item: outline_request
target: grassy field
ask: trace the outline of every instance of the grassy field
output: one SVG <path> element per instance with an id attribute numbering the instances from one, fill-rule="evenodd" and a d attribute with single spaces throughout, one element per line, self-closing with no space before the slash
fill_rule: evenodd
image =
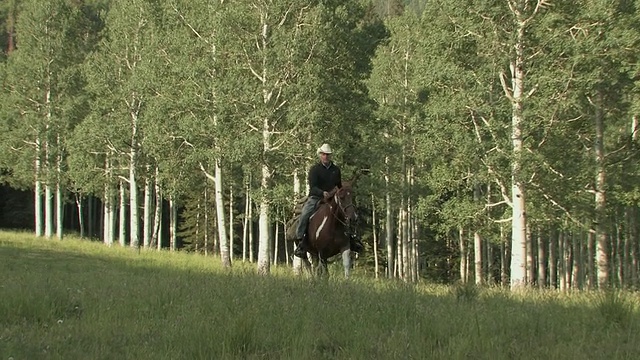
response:
<path id="1" fill-rule="evenodd" d="M 328 281 L 292 277 L 290 269 L 278 268 L 268 277 L 255 276 L 255 266 L 236 263 L 230 272 L 221 268 L 217 259 L 182 253 L 134 251 L 76 239 L 56 240 L 35 239 L 32 235 L 0 231 L 0 359 L 383 359 L 637 359 L 640 355 L 640 302 L 634 293 L 582 293 L 532 292 L 513 294 L 503 290 L 429 285 L 410 286 L 398 283 L 360 278 L 345 281 L 337 277 Z"/>

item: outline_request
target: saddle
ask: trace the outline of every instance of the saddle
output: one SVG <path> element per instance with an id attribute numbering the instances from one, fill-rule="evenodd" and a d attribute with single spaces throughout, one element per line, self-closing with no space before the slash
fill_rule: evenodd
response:
<path id="1" fill-rule="evenodd" d="M 293 241 L 297 240 L 296 237 L 296 231 L 302 209 L 305 203 L 309 196 L 304 196 L 297 201 L 294 205 L 294 209 L 293 216 L 286 224 L 285 241 Z"/>
<path id="2" fill-rule="evenodd" d="M 302 209 L 308 198 L 308 196 L 304 196 L 298 200 L 294 206 L 294 211 L 293 216 L 286 224 L 285 241 L 293 241 L 297 240 L 296 237 L 296 232 Z M 323 202 L 321 199 L 316 205 L 314 212 L 319 208 Z"/>

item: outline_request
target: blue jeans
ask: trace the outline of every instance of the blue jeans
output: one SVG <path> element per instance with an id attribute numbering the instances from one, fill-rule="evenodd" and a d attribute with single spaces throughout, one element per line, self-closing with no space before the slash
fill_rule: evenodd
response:
<path id="1" fill-rule="evenodd" d="M 296 234 L 297 239 L 299 240 L 303 239 L 305 232 L 309 222 L 309 219 L 315 208 L 320 199 L 319 197 L 309 196 L 302 209 L 297 229 Z"/>

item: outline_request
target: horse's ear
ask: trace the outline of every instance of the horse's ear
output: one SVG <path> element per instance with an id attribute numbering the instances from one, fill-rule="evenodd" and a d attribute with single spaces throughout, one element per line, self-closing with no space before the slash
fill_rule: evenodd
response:
<path id="1" fill-rule="evenodd" d="M 361 175 L 367 175 L 370 173 L 370 169 L 366 168 L 361 168 L 363 169 L 358 169 L 354 171 L 354 175 L 353 176 L 351 181 L 350 179 L 350 183 L 353 184 L 358 180 Z"/>

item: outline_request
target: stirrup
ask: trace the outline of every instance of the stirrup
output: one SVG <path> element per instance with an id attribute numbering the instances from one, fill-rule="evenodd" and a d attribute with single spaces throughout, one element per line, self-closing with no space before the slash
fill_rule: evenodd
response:
<path id="1" fill-rule="evenodd" d="M 298 243 L 298 245 L 294 251 L 294 256 L 302 258 L 306 257 L 307 251 L 306 247 L 303 247 L 302 245 L 302 241 Z"/>
<path id="2" fill-rule="evenodd" d="M 358 253 L 362 253 L 364 250 L 364 246 L 362 242 L 358 240 L 353 240 L 350 245 L 350 250 Z"/>

